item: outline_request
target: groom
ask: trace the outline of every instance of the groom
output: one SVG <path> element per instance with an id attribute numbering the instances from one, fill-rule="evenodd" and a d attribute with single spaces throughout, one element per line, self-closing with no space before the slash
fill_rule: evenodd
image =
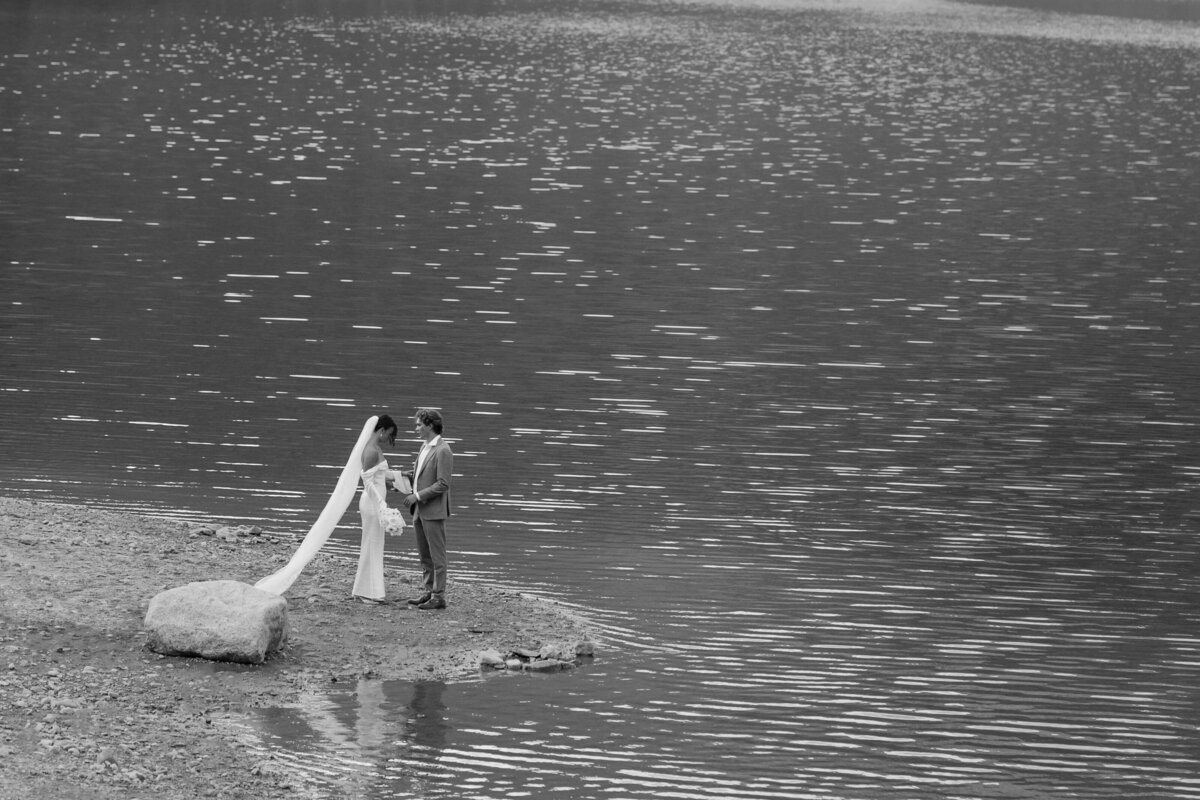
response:
<path id="1" fill-rule="evenodd" d="M 447 574 L 445 522 L 450 514 L 450 485 L 453 466 L 453 454 L 450 447 L 441 437 L 443 422 L 441 414 L 437 410 L 422 408 L 414 416 L 415 432 L 424 440 L 411 475 L 413 493 L 404 498 L 404 504 L 411 511 L 422 571 L 424 594 L 407 602 L 423 610 L 446 609 L 445 593 Z"/>

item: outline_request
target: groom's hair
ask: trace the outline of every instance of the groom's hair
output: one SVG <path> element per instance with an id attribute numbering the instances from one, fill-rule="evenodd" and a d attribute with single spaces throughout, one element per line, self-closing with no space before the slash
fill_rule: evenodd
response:
<path id="1" fill-rule="evenodd" d="M 437 435 L 442 435 L 443 423 L 442 415 L 437 410 L 425 408 L 422 408 L 417 411 L 415 416 L 424 424 L 429 425 Z"/>

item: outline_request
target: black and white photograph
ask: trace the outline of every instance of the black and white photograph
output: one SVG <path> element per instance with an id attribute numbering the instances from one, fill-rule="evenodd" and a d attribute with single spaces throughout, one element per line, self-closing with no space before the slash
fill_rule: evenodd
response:
<path id="1" fill-rule="evenodd" d="M 1200 800 L 1200 0 L 0 0 L 0 800 Z"/>

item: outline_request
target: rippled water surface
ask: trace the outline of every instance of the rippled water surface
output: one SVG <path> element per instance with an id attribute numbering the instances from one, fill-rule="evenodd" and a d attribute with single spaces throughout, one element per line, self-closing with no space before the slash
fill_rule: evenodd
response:
<path id="1" fill-rule="evenodd" d="M 0 11 L 0 337 L 0 481 L 9 494 L 174 516 L 251 522 L 301 535 L 319 512 L 364 418 L 439 405 L 457 453 L 452 578 L 514 585 L 587 611 L 604 631 L 597 659 L 572 673 L 413 684 L 373 681 L 246 720 L 249 732 L 333 793 L 372 798 L 1176 798 L 1199 797 L 1200 519 L 1200 326 L 1197 310 L 1200 30 L 1193 24 L 1061 16 L 934 2 L 695 5 L 478 3 L 244 4 L 32 4 Z M 393 541 L 389 577 L 414 568 L 411 540 Z M 358 517 L 349 512 L 333 548 L 354 554 Z"/>

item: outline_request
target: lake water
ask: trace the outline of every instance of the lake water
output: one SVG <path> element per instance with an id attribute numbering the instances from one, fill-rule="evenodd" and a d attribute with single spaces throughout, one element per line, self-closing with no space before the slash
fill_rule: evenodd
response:
<path id="1" fill-rule="evenodd" d="M 319 513 L 365 417 L 438 405 L 457 454 L 451 578 L 512 585 L 587 611 L 603 632 L 596 661 L 572 673 L 413 684 L 375 681 L 245 720 L 259 746 L 301 766 L 333 796 L 372 798 L 1200 798 L 1200 679 L 1200 340 L 1194 272 L 1200 260 L 1200 28 L 1195 23 L 1073 16 L 932 1 L 686 4 L 315 1 L 307 3 L 29 3 L 0 10 L 0 342 L 0 485 L 7 494 L 183 518 L 251 522 L 300 536 Z M 358 519 L 351 509 L 332 548 L 353 557 Z M 415 567 L 409 538 L 391 552 L 390 576 Z"/>

